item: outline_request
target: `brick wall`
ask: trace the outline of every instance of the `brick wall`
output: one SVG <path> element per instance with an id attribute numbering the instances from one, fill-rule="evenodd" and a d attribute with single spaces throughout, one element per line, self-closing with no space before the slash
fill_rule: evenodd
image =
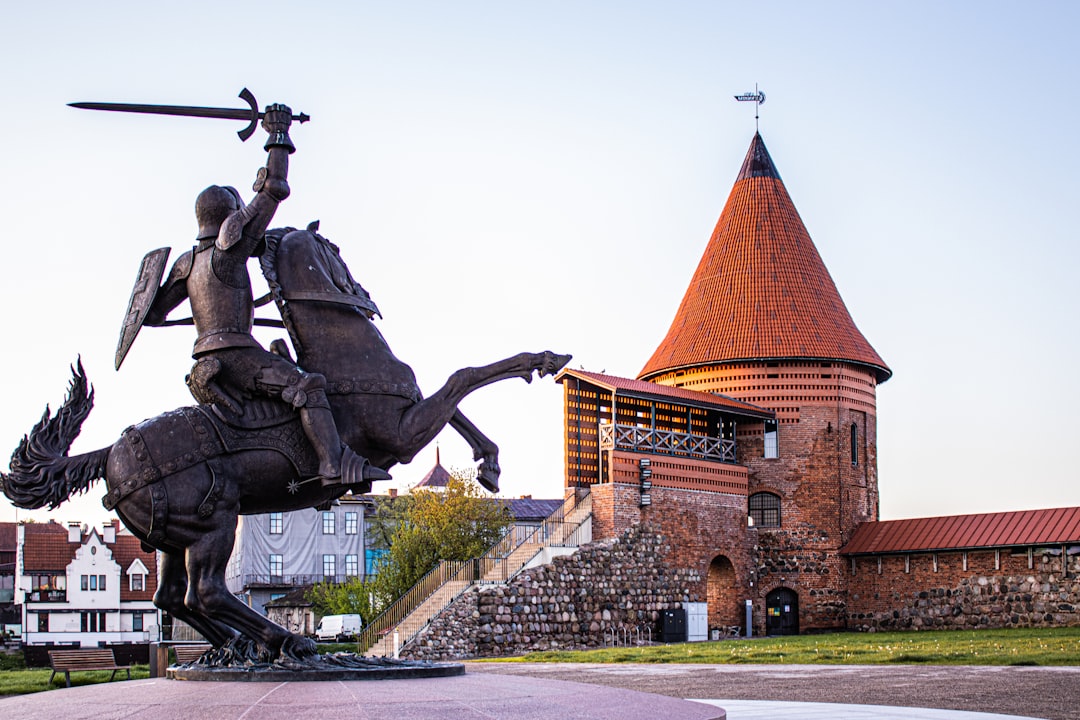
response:
<path id="1" fill-rule="evenodd" d="M 769 492 L 781 498 L 781 527 L 759 528 L 755 618 L 763 617 L 766 593 L 781 587 L 793 589 L 799 596 L 799 630 L 839 629 L 847 625 L 846 579 L 838 552 L 860 522 L 878 518 L 876 434 L 876 381 L 872 372 L 852 364 L 797 361 L 769 363 L 743 363 L 696 368 L 677 376 L 658 378 L 657 382 L 724 394 L 772 409 L 777 413 L 779 458 L 764 458 L 764 424 L 743 423 L 737 428 L 738 462 L 748 468 L 748 493 Z M 856 425 L 854 463 L 851 445 L 851 424 Z"/>
<path id="2" fill-rule="evenodd" d="M 905 556 L 861 557 L 855 560 L 853 575 L 851 558 L 845 561 L 849 587 L 848 624 L 852 629 L 868 630 L 949 629 L 1080 625 L 1080 557 L 1073 555 L 1068 558 L 1068 573 L 1063 574 L 1060 548 L 1033 551 L 1030 565 L 1027 551 L 994 550 L 971 552 L 927 553 Z"/>

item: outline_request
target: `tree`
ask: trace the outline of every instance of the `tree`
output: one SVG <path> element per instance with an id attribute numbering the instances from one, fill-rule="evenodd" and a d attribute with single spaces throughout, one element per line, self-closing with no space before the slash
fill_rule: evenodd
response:
<path id="1" fill-rule="evenodd" d="M 313 610 L 320 616 L 359 613 L 365 625 L 377 614 L 372 601 L 375 590 L 373 583 L 365 581 L 358 577 L 348 577 L 344 583 L 321 582 L 315 585 L 305 594 L 305 598 L 312 603 Z"/>
<path id="2" fill-rule="evenodd" d="M 503 537 L 513 520 L 506 505 L 488 496 L 467 471 L 453 470 L 448 485 L 441 491 L 422 489 L 410 494 L 404 503 L 393 503 L 384 516 L 384 520 L 396 519 L 396 526 L 390 537 L 389 549 L 374 581 L 377 598 L 388 604 L 405 593 L 442 560 L 463 561 L 479 557 Z"/>
<path id="3" fill-rule="evenodd" d="M 422 489 L 403 496 L 377 498 L 375 512 L 368 526 L 367 542 L 370 549 L 383 551 L 374 579 L 366 581 L 351 577 L 344 583 L 318 583 L 306 595 L 316 612 L 323 615 L 359 613 L 366 624 L 410 589 L 442 560 L 467 560 L 479 557 L 503 537 L 513 520 L 506 504 L 491 497 L 483 491 L 470 472 L 454 469 L 446 488 L 440 491 Z"/>

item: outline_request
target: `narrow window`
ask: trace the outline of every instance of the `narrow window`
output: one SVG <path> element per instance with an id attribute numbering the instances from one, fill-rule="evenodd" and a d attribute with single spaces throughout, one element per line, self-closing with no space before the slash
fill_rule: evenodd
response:
<path id="1" fill-rule="evenodd" d="M 283 513 L 279 512 L 269 513 L 269 534 L 282 534 L 283 530 Z"/>
<path id="2" fill-rule="evenodd" d="M 137 612 L 133 614 L 132 623 L 132 630 L 135 632 L 142 632 L 144 629 L 144 622 L 143 613 Z"/>
<path id="3" fill-rule="evenodd" d="M 778 426 L 776 420 L 764 420 L 764 458 L 778 458 Z"/>
<path id="4" fill-rule="evenodd" d="M 331 580 L 336 574 L 336 557 L 333 555 L 322 555 L 323 573 L 324 578 Z"/>
<path id="5" fill-rule="evenodd" d="M 89 586 L 89 577 L 86 575 L 81 575 L 80 582 L 80 586 L 82 591 L 87 591 Z"/>
<path id="6" fill-rule="evenodd" d="M 335 534 L 335 515 L 333 511 L 324 511 L 322 514 L 322 534 Z"/>
<path id="7" fill-rule="evenodd" d="M 358 512 L 345 512 L 345 531 L 346 535 L 355 535 L 358 531 Z"/>
<path id="8" fill-rule="evenodd" d="M 781 507 L 780 498 L 776 495 L 766 492 L 760 492 L 750 496 L 748 503 L 748 513 L 755 527 L 778 527 L 782 524 L 780 511 Z"/>
<path id="9" fill-rule="evenodd" d="M 345 574 L 348 576 L 357 576 L 359 572 L 358 555 L 352 554 L 345 556 Z"/>
<path id="10" fill-rule="evenodd" d="M 98 576 L 94 575 L 89 575 L 89 591 L 98 591 L 97 580 Z"/>
<path id="11" fill-rule="evenodd" d="M 141 574 L 135 574 L 130 577 L 130 590 L 135 591 L 143 591 L 145 587 L 145 583 L 144 580 L 145 576 Z"/>
<path id="12" fill-rule="evenodd" d="M 106 591 L 106 575 L 99 575 L 98 590 L 101 591 Z"/>
<path id="13" fill-rule="evenodd" d="M 281 577 L 283 573 L 283 555 L 279 554 L 269 554 L 269 574 L 273 577 Z"/>
<path id="14" fill-rule="evenodd" d="M 850 447 L 851 463 L 854 467 L 858 465 L 858 429 L 856 423 L 852 423 L 850 427 Z"/>
<path id="15" fill-rule="evenodd" d="M 38 632 L 49 632 L 49 615 L 46 613 L 38 613 Z"/>

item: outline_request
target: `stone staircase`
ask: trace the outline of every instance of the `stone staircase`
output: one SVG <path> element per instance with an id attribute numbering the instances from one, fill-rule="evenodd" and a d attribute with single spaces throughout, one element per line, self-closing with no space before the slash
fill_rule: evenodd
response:
<path id="1" fill-rule="evenodd" d="M 589 541 L 592 537 L 585 524 L 591 519 L 591 494 L 579 499 L 573 495 L 534 532 L 519 543 L 513 544 L 513 529 L 483 557 L 434 571 L 446 578 L 397 623 L 389 625 L 385 631 L 379 632 L 378 638 L 364 654 L 369 657 L 392 657 L 394 653 L 394 634 L 398 634 L 399 650 L 416 636 L 433 618 L 469 587 L 475 584 L 496 584 L 509 582 L 547 548 L 571 548 Z"/>

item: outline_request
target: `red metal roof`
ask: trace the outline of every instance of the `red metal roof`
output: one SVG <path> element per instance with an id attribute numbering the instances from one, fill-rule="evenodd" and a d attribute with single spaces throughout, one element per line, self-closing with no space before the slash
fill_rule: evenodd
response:
<path id="1" fill-rule="evenodd" d="M 996 547 L 1071 544 L 1080 543 L 1080 507 L 949 516 L 860 523 L 851 539 L 841 550 L 842 555 L 874 554 Z"/>
<path id="2" fill-rule="evenodd" d="M 576 377 L 612 391 L 641 395 L 645 395 L 699 405 L 720 408 L 736 413 L 745 414 L 763 418 L 775 418 L 774 411 L 748 403 L 723 395 L 690 390 L 683 388 L 662 385 L 646 381 L 624 378 L 581 370 L 563 369 L 554 380 L 561 383 L 566 376 Z"/>
<path id="3" fill-rule="evenodd" d="M 845 361 L 867 365 L 875 370 L 880 383 L 888 379 L 892 372 L 856 327 L 779 176 L 760 135 L 756 134 L 720 218 L 667 334 L 639 375 L 643 380 L 676 369 L 739 360 L 812 359 Z"/>

